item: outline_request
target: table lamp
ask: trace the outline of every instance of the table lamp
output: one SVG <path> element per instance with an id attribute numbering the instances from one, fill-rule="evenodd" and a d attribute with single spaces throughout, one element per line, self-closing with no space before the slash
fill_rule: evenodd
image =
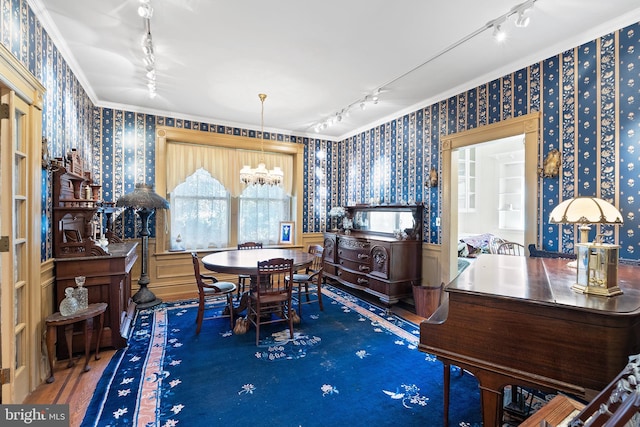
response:
<path id="1" fill-rule="evenodd" d="M 585 294 L 591 294 L 605 296 L 613 296 L 623 294 L 618 285 L 618 269 L 619 245 L 607 244 L 600 241 L 588 242 L 588 236 L 591 224 L 623 224 L 622 215 L 618 209 L 607 201 L 595 197 L 579 196 L 578 197 L 564 201 L 554 208 L 550 215 L 550 223 L 558 224 L 562 223 L 579 224 L 580 234 L 580 242 L 576 244 L 576 256 L 577 280 L 572 289 Z"/>
<path id="2" fill-rule="evenodd" d="M 149 235 L 148 222 L 149 218 L 153 215 L 156 209 L 169 209 L 169 202 L 156 193 L 153 186 L 144 184 L 136 184 L 134 191 L 119 198 L 116 203 L 117 207 L 131 208 L 138 214 L 141 220 L 142 224 L 141 236 L 142 240 L 142 261 L 141 276 L 138 282 L 140 288 L 132 297 L 137 309 L 145 309 L 159 304 L 163 301 L 158 298 L 147 288 L 150 281 L 147 271 L 148 261 L 148 239 Z"/>

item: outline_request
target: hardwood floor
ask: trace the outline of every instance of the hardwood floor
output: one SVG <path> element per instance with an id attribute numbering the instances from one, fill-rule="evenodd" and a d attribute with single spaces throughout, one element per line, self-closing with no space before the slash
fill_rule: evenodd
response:
<path id="1" fill-rule="evenodd" d="M 89 365 L 91 369 L 87 372 L 83 372 L 84 362 L 84 355 L 75 356 L 75 366 L 67 368 L 68 360 L 58 361 L 54 366 L 55 381 L 51 384 L 43 383 L 26 398 L 24 403 L 33 404 L 69 404 L 70 426 L 75 427 L 80 425 L 84 417 L 88 405 L 99 380 L 103 372 L 116 351 L 112 349 L 102 349 L 100 353 L 100 359 L 96 361 L 93 355 Z"/>
<path id="2" fill-rule="evenodd" d="M 71 368 L 67 368 L 67 360 L 58 361 L 54 366 L 55 381 L 51 384 L 43 383 L 27 397 L 24 403 L 35 404 L 68 404 L 70 413 L 70 427 L 76 427 L 81 424 L 87 408 L 99 380 L 116 350 L 103 348 L 100 352 L 100 359 L 96 360 L 92 357 L 90 364 L 91 369 L 87 372 L 81 372 L 84 365 L 84 355 L 75 356 L 75 365 Z M 392 312 L 418 325 L 424 319 L 411 311 L 411 305 L 401 303 L 391 307 Z M 352 292 L 359 297 L 375 304 L 378 300 L 363 292 Z M 191 295 L 184 298 L 194 297 Z"/>

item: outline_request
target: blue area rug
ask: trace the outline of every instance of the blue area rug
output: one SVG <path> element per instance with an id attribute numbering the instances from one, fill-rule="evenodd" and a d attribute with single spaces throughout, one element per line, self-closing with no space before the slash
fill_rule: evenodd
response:
<path id="1" fill-rule="evenodd" d="M 117 352 L 104 373 L 88 408 L 82 426 L 175 426 L 222 425 L 317 426 L 340 425 L 362 426 L 411 425 L 442 426 L 443 414 L 442 392 L 443 366 L 434 356 L 418 351 L 419 331 L 417 326 L 331 286 L 326 286 L 323 293 L 325 310 L 320 312 L 316 304 L 304 306 L 302 322 L 295 327 L 295 339 L 291 342 L 284 324 L 262 327 L 260 347 L 255 345 L 255 328 L 242 335 L 232 334 L 227 318 L 204 321 L 200 335 L 195 334 L 196 301 L 187 301 L 164 304 L 137 314 L 128 347 Z M 468 427 L 481 424 L 480 400 L 477 382 L 469 373 L 452 374 L 450 424 Z"/>

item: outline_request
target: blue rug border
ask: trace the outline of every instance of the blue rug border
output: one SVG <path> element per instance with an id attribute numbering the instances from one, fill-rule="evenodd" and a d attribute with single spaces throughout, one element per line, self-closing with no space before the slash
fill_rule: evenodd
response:
<path id="1" fill-rule="evenodd" d="M 117 369 L 123 363 L 124 357 L 129 346 L 127 346 L 117 350 L 103 372 L 101 377 L 97 384 L 82 421 L 81 426 L 94 425 L 94 422 L 89 423 L 88 420 L 96 420 L 101 407 L 100 403 L 106 399 L 108 395 L 107 391 L 114 379 Z M 416 337 L 416 346 L 419 335 L 419 325 L 416 324 L 394 313 L 389 313 L 387 309 L 364 300 L 346 291 L 328 284 L 324 284 L 322 288 L 335 294 L 384 318 L 409 333 Z M 131 335 L 134 329 L 133 327 L 141 314 L 149 314 L 155 311 L 163 309 L 175 309 L 187 305 L 192 305 L 197 302 L 197 298 L 189 298 L 164 302 L 154 307 L 142 310 L 136 310 L 134 318 L 131 321 L 131 326 L 127 340 L 131 339 Z"/>
<path id="2" fill-rule="evenodd" d="M 329 285 L 325 285 L 326 295 L 331 302 L 353 309 L 373 322 L 378 317 L 383 322 L 375 322 L 388 332 L 405 341 L 418 351 L 417 346 L 419 338 L 419 325 L 396 314 L 390 312 L 388 308 L 376 305 L 346 291 Z M 95 391 L 82 422 L 81 426 L 95 426 L 99 422 L 104 406 L 104 402 L 109 396 L 109 389 L 115 379 L 119 367 L 126 362 L 127 351 L 131 345 L 117 351 L 112 358 L 98 383 Z M 145 322 L 144 318 L 140 319 L 141 316 L 155 316 L 154 312 L 164 310 L 174 310 L 186 306 L 192 306 L 197 305 L 197 300 L 191 298 L 163 303 L 150 309 L 136 311 L 132 325 L 136 325 L 139 321 Z M 129 334 L 129 343 L 132 339 L 136 339 L 134 335 L 136 329 L 132 327 Z M 425 359 L 435 361 L 435 356 L 424 352 Z M 220 308 L 215 306 L 211 307 Z"/>
<path id="3" fill-rule="evenodd" d="M 97 419 L 99 410 L 101 408 L 100 401 L 104 402 L 108 395 L 106 392 L 109 388 L 115 377 L 116 372 L 123 360 L 128 347 L 123 347 L 125 348 L 118 349 L 103 372 L 101 377 L 97 384 L 90 402 L 89 403 L 81 425 L 85 425 L 88 419 Z M 137 312 L 133 319 L 137 318 Z"/>

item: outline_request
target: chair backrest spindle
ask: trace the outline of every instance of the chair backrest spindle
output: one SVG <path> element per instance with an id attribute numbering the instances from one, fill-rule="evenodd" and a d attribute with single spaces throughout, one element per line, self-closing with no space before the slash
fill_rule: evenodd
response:
<path id="1" fill-rule="evenodd" d="M 511 255 L 516 256 L 524 256 L 526 255 L 525 251 L 525 247 L 521 244 L 514 242 L 504 242 L 498 246 L 497 250 L 497 254 Z"/>
<path id="2" fill-rule="evenodd" d="M 292 287 L 289 278 L 293 273 L 293 259 L 275 258 L 268 260 L 258 262 L 257 279 L 257 289 L 258 295 L 277 294 L 281 294 L 286 293 L 290 295 Z"/>

